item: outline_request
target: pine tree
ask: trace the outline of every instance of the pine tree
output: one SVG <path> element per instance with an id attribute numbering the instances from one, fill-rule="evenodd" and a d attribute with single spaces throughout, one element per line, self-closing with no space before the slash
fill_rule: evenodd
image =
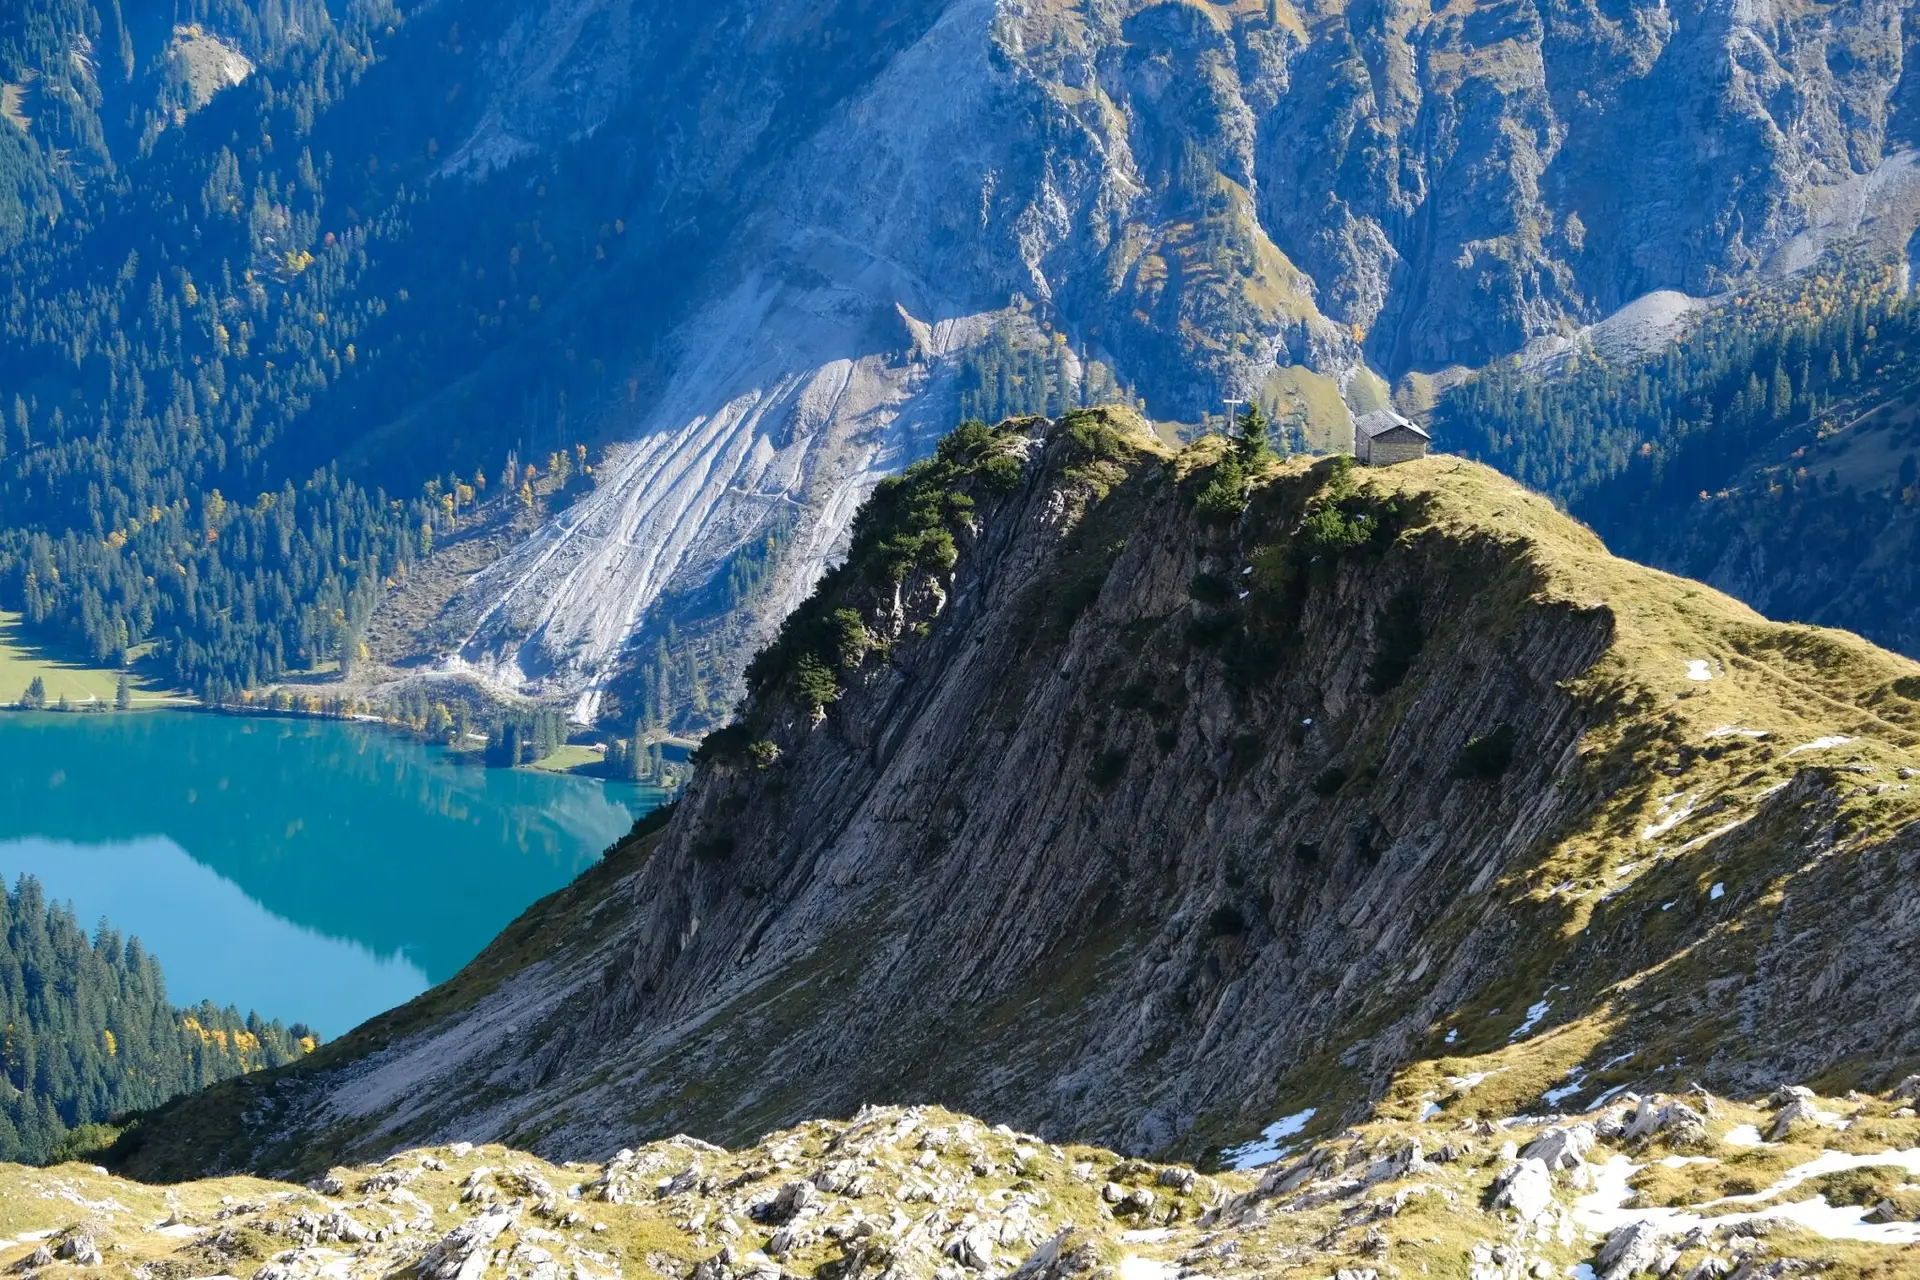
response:
<path id="1" fill-rule="evenodd" d="M 1257 402 L 1249 402 L 1238 417 L 1232 439 L 1237 454 L 1244 469 L 1250 472 L 1273 457 L 1267 417 Z"/>

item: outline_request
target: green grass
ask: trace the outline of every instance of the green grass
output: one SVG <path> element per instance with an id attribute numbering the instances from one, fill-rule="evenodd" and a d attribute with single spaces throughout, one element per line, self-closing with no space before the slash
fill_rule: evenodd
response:
<path id="1" fill-rule="evenodd" d="M 63 694 L 74 705 L 97 703 L 113 705 L 120 673 L 64 658 L 25 637 L 20 614 L 0 611 L 0 706 L 17 702 L 33 679 L 39 677 L 45 683 L 48 706 L 53 706 Z M 190 701 L 182 695 L 169 692 L 138 676 L 130 676 L 135 707 L 179 705 Z"/>
<path id="2" fill-rule="evenodd" d="M 534 770 L 553 773 L 579 773 L 598 769 L 605 764 L 607 754 L 584 745 L 564 745 L 553 753 L 529 766 Z"/>

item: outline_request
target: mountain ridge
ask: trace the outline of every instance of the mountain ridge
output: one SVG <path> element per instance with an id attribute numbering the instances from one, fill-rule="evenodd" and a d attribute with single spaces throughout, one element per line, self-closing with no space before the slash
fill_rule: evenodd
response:
<path id="1" fill-rule="evenodd" d="M 700 772 L 666 827 L 627 843 L 576 886 L 534 909 L 461 979 L 337 1042 L 299 1070 L 244 1082 L 152 1116 L 129 1134 L 125 1168 L 150 1174 L 213 1167 L 285 1168 L 457 1134 L 583 1157 L 670 1127 L 728 1139 L 909 1089 L 1059 1136 L 1106 1135 L 1121 1149 L 1205 1155 L 1306 1104 L 1334 1123 L 1387 1104 L 1398 1080 L 1454 1053 L 1525 1052 L 1524 1081 L 1571 1070 L 1595 1091 L 1641 1080 L 1654 1056 L 1737 1090 L 1840 1073 L 1879 1088 L 1920 1056 L 1912 1021 L 1845 976 L 1913 960 L 1894 921 L 1910 907 L 1920 668 L 1842 633 L 1773 624 L 1706 588 L 1610 558 L 1594 536 L 1506 478 L 1453 458 L 1358 473 L 1340 462 L 1264 464 L 1250 490 L 1216 439 L 1174 455 L 1125 410 L 957 432 L 863 510 L 852 554 L 751 669 L 757 693 L 737 728 L 708 739 Z M 1765 1045 L 1727 1038 L 1767 1024 Z M 1642 1067 L 1603 1068 L 1631 1048 Z"/>

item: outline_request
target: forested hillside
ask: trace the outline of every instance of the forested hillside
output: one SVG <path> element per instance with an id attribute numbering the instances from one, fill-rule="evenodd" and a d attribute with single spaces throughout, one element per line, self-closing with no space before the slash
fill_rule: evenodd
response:
<path id="1" fill-rule="evenodd" d="M 1497 364 L 1443 398 L 1435 413 L 1436 446 L 1489 462 L 1560 500 L 1625 555 L 1710 581 L 1780 618 L 1849 627 L 1892 647 L 1920 653 L 1920 623 L 1909 578 L 1915 548 L 1916 457 L 1920 444 L 1912 407 L 1920 400 L 1920 303 L 1896 265 L 1856 256 L 1831 260 L 1815 271 L 1725 300 L 1652 360 L 1622 365 L 1579 351 L 1565 370 L 1544 376 L 1515 359 Z"/>
<path id="2" fill-rule="evenodd" d="M 287 1063 L 316 1047 L 312 1031 L 205 1004 L 181 1010 L 169 1004 L 159 963 L 132 938 L 123 938 L 103 921 L 91 940 L 66 905 L 48 904 L 36 879 L 23 876 L 12 889 L 0 893 L 0 1025 L 6 1029 L 0 1048 L 0 1161 L 44 1161 L 74 1131 L 124 1112 L 150 1108 L 174 1096 L 247 1071 Z"/>
<path id="3" fill-rule="evenodd" d="M 390 3 L 284 5 L 234 1 L 188 6 L 263 60 L 250 78 L 188 111 L 179 25 L 138 20 L 148 5 L 98 6 L 78 1 L 0 17 L 0 69 L 34 129 L 0 129 L 23 237 L 0 237 L 0 508 L 0 606 L 20 608 L 37 631 L 109 663 L 151 639 L 166 678 L 215 697 L 329 661 L 350 663 L 376 598 L 495 484 L 517 491 L 532 474 L 512 456 L 515 442 L 572 453 L 559 437 L 501 439 L 503 413 L 448 434 L 389 434 L 350 476 L 338 464 L 373 427 L 413 407 L 478 355 L 540 323 L 541 295 L 618 233 L 583 199 L 539 222 L 530 211 L 496 204 L 493 219 L 458 218 L 423 185 L 433 155 L 392 149 L 394 91 L 348 100 L 348 90 L 374 70 L 373 41 L 402 19 Z M 39 68 L 80 68 L 76 83 L 56 83 Z M 402 501 L 376 487 L 383 478 L 405 489 Z"/>
<path id="4" fill-rule="evenodd" d="M 1123 401 L 1189 424 L 1230 398 L 1292 404 L 1315 442 L 1338 441 L 1383 374 L 1485 361 L 1665 287 L 1705 295 L 1743 280 L 1837 206 L 1874 211 L 1913 184 L 1902 6 L 1827 6 L 1776 22 L 1687 6 L 1636 26 L 1582 11 L 1551 23 L 1478 1 L 1386 19 L 1366 7 L 1173 4 L 1000 5 L 961 0 L 716 0 L 706 5 L 355 0 L 23 0 L 0 11 L 0 606 L 95 663 L 141 654 L 158 676 L 216 699 L 296 673 L 329 673 L 379 653 L 388 684 L 432 661 L 483 691 L 565 706 L 571 718 L 686 723 L 737 690 L 740 663 L 842 550 L 858 500 L 954 421 Z M 1791 94 L 1759 93 L 1729 48 L 1765 49 Z M 1826 376 L 1785 362 L 1795 399 Z M 428 576 L 398 620 L 372 613 Z M 695 646 L 656 660 L 667 635 Z"/>

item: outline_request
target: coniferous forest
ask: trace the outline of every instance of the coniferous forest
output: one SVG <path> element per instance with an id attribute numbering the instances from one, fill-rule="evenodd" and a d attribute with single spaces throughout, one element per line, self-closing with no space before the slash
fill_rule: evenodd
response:
<path id="1" fill-rule="evenodd" d="M 314 1034 L 302 1025 L 287 1026 L 209 1004 L 179 1010 L 170 1004 L 159 964 L 134 938 L 124 938 L 103 922 L 90 938 L 67 906 L 48 903 L 37 880 L 23 876 L 11 890 L 1 891 L 0 1026 L 4 1026 L 4 1085 L 0 1085 L 0 1161 L 42 1162 L 57 1155 L 70 1137 L 123 1113 L 154 1107 L 174 1096 L 250 1070 L 282 1065 L 315 1048 Z"/>
<path id="2" fill-rule="evenodd" d="M 1435 410 L 1436 446 L 1486 461 L 1561 500 L 1619 550 L 1633 555 L 1662 530 L 1661 516 L 1713 498 L 1755 463 L 1792 461 L 1769 452 L 1808 426 L 1835 425 L 1920 374 L 1920 297 L 1905 288 L 1895 267 L 1874 263 L 1837 261 L 1773 289 L 1754 292 L 1713 310 L 1656 358 L 1636 365 L 1617 365 L 1580 352 L 1565 375 L 1545 377 L 1522 369 L 1517 358 L 1494 367 L 1450 393 Z M 1783 504 L 1819 490 L 1826 478 L 1784 465 L 1769 500 Z"/>
<path id="3" fill-rule="evenodd" d="M 545 307 L 610 270 L 623 226 L 598 191 L 615 180 L 583 159 L 553 180 L 572 184 L 565 202 L 546 200 L 547 188 L 509 184 L 481 218 L 455 207 L 461 191 L 428 182 L 441 159 L 404 141 L 414 111 L 470 112 L 472 104 L 416 101 L 409 60 L 447 55 L 424 34 L 393 58 L 375 59 L 375 39 L 390 39 L 403 16 L 387 1 L 89 0 L 0 11 L 0 107 L 32 117 L 31 131 L 0 121 L 0 609 L 19 610 L 34 637 L 103 665 L 150 652 L 157 676 L 216 701 L 291 672 L 352 663 L 362 626 L 384 590 L 455 525 L 492 479 L 519 491 L 532 470 L 518 459 L 561 457 L 576 443 L 565 434 L 568 389 L 588 391 L 607 379 L 593 351 L 528 338 L 546 324 Z M 182 24 L 211 20 L 255 64 L 245 82 L 203 101 L 180 79 Z M 435 394 L 493 356 L 488 380 L 463 383 L 461 394 Z M 367 75 L 394 83 L 348 104 L 347 91 Z"/>

